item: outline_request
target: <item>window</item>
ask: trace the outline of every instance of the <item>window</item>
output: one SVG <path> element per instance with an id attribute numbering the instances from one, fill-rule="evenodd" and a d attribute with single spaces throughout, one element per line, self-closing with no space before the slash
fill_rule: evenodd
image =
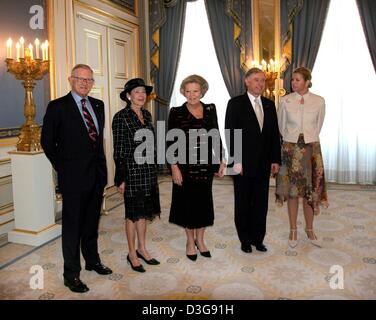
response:
<path id="1" fill-rule="evenodd" d="M 312 91 L 324 97 L 326 102 L 326 116 L 320 137 L 325 165 L 327 180 L 340 183 L 362 183 L 367 184 L 376 183 L 376 101 L 373 95 L 376 88 L 376 77 L 364 34 L 355 0 L 331 0 L 329 10 L 317 59 L 313 71 L 313 84 Z"/>
<path id="2" fill-rule="evenodd" d="M 217 109 L 218 123 L 222 138 L 224 140 L 224 122 L 227 103 L 230 98 L 227 89 L 223 80 L 219 65 L 215 51 L 207 16 L 204 0 L 193 1 L 187 3 L 184 33 L 180 59 L 173 93 L 171 99 L 171 107 L 182 105 L 186 100 L 184 96 L 180 94 L 180 85 L 183 79 L 192 74 L 197 74 L 205 78 L 209 84 L 209 90 L 201 101 L 205 103 L 214 103 Z"/>

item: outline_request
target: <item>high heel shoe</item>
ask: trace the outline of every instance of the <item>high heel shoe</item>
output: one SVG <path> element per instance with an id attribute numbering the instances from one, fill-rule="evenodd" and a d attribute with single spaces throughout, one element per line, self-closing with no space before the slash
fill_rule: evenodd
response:
<path id="1" fill-rule="evenodd" d="M 143 260 L 144 260 L 144 262 L 150 265 L 159 265 L 160 263 L 159 261 L 153 258 L 152 258 L 149 260 L 148 260 L 143 256 L 136 250 L 137 257 Z"/>
<path id="2" fill-rule="evenodd" d="M 290 233 L 292 233 L 292 238 L 291 240 L 289 236 L 288 243 L 288 244 L 290 248 L 294 248 L 296 247 L 298 243 L 297 239 L 294 239 L 295 237 L 297 238 L 297 229 L 290 229 Z"/>
<path id="3" fill-rule="evenodd" d="M 316 235 L 315 234 L 313 229 L 307 229 L 306 227 L 305 231 L 307 235 L 307 237 L 310 243 L 315 246 L 321 248 L 322 248 L 322 246 L 319 240 L 318 240 Z M 313 239 L 311 239 L 308 233 L 308 232 L 312 232 L 312 235 Z"/>
<path id="4" fill-rule="evenodd" d="M 186 254 L 187 258 L 191 260 L 192 261 L 196 261 L 197 257 L 197 254 Z"/>
<path id="5" fill-rule="evenodd" d="M 141 263 L 139 266 L 133 266 L 133 265 L 129 257 L 129 255 L 127 255 L 127 260 L 130 265 L 132 269 L 133 270 L 137 272 L 142 272 L 140 273 L 146 272 L 146 271 L 142 265 Z"/>
<path id="6" fill-rule="evenodd" d="M 211 254 L 209 250 L 204 252 L 201 252 L 198 246 L 196 241 L 195 240 L 195 244 L 201 255 L 208 258 L 211 258 Z"/>
<path id="7" fill-rule="evenodd" d="M 197 259 L 197 254 L 194 254 L 190 255 L 186 254 L 187 258 L 191 260 L 192 261 L 196 261 Z"/>

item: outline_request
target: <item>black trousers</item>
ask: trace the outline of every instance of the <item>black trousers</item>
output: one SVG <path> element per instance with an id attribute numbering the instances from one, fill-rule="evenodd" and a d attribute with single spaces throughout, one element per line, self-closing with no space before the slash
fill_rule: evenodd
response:
<path id="1" fill-rule="evenodd" d="M 235 210 L 235 223 L 239 239 L 241 243 L 246 245 L 263 243 L 266 232 L 266 219 L 268 208 L 269 182 L 269 178 L 254 178 L 238 175 L 234 177 Z"/>
<path id="2" fill-rule="evenodd" d="M 62 247 L 64 262 L 64 278 L 71 279 L 79 276 L 81 270 L 80 257 L 80 246 L 86 264 L 94 264 L 101 261 L 98 252 L 98 230 L 103 193 L 103 189 L 95 184 L 90 190 L 78 192 L 66 192 L 62 194 L 63 199 L 62 214 Z"/>

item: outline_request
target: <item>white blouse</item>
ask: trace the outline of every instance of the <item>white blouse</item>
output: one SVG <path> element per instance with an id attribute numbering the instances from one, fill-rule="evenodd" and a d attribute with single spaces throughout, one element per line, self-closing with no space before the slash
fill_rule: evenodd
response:
<path id="1" fill-rule="evenodd" d="M 324 98 L 308 91 L 307 93 L 302 96 L 295 92 L 281 98 L 280 106 L 278 112 L 278 121 L 280 132 L 284 141 L 297 143 L 300 132 L 304 134 L 305 143 L 315 142 L 319 141 L 319 136 L 323 123 L 325 115 L 325 102 Z M 301 104 L 302 97 L 304 100 L 304 104 Z"/>

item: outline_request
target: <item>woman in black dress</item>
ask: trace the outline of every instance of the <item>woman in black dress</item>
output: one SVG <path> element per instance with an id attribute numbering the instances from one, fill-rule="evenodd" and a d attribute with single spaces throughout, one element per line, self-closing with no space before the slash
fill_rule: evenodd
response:
<path id="1" fill-rule="evenodd" d="M 208 82 L 199 75 L 192 75 L 184 79 L 180 87 L 180 92 L 186 97 L 187 101 L 181 107 L 171 108 L 168 123 L 168 129 L 181 129 L 185 133 L 186 141 L 186 161 L 179 160 L 179 155 L 175 153 L 176 164 L 171 164 L 171 169 L 173 184 L 172 199 L 169 222 L 185 228 L 187 238 L 186 251 L 187 257 L 194 262 L 197 258 L 196 246 L 203 257 L 212 257 L 204 241 L 205 228 L 214 224 L 214 213 L 212 191 L 213 176 L 223 177 L 225 170 L 225 163 L 222 159 L 223 153 L 222 144 L 218 128 L 216 109 L 214 104 L 204 104 L 200 100 L 208 90 Z M 197 135 L 192 132 L 196 129 L 201 131 L 195 131 Z M 169 146 L 173 145 L 172 141 Z"/>
<path id="2" fill-rule="evenodd" d="M 152 87 L 145 84 L 143 80 L 139 78 L 135 78 L 128 81 L 125 85 L 124 89 L 120 94 L 120 98 L 127 102 L 127 106 L 115 114 L 112 124 L 114 153 L 114 160 L 116 165 L 115 180 L 115 184 L 118 188 L 118 191 L 124 195 L 125 211 L 125 227 L 128 244 L 129 253 L 126 258 L 133 270 L 140 272 L 146 272 L 138 258 L 140 258 L 150 265 L 155 265 L 160 264 L 156 259 L 152 258 L 146 248 L 145 242 L 146 236 L 146 219 L 151 221 L 161 213 L 160 207 L 158 183 L 157 178 L 156 156 L 155 152 L 152 163 L 140 163 L 143 154 L 137 152 L 136 148 L 143 142 L 133 141 L 137 131 L 142 129 L 150 130 L 154 138 L 154 130 L 151 115 L 144 107 L 147 97 L 152 92 Z M 138 246 L 136 251 L 135 242 L 136 234 L 138 241 Z"/>

